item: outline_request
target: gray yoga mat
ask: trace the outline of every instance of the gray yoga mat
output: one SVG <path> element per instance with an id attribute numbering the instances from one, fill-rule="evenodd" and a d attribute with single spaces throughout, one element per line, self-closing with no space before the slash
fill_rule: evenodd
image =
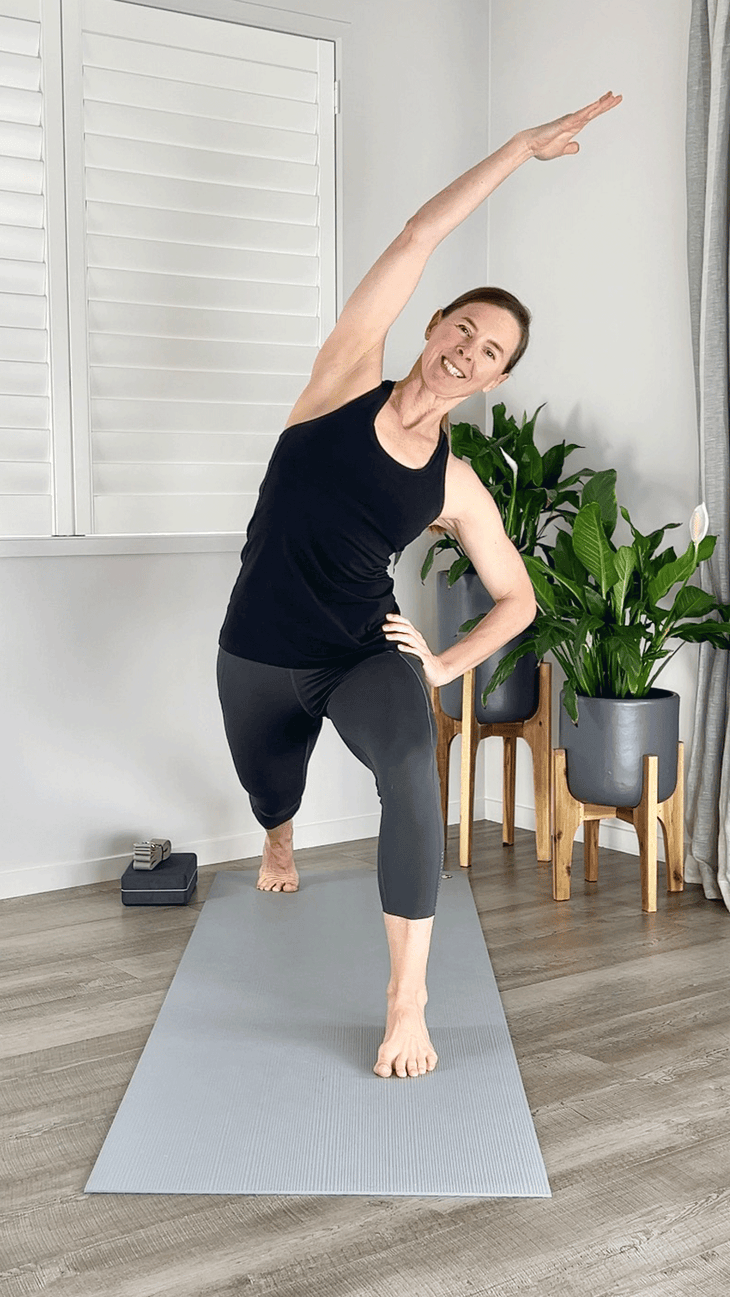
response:
<path id="1" fill-rule="evenodd" d="M 456 873 L 441 880 L 429 962 L 427 1023 L 440 1062 L 434 1072 L 415 1078 L 379 1078 L 372 1072 L 383 1033 L 389 958 L 374 871 L 304 873 L 298 894 L 258 893 L 254 872 L 218 872 L 143 1053 L 86 1186 L 86 1193 L 403 1195 L 550 1197 L 550 1188 L 467 876 Z"/>

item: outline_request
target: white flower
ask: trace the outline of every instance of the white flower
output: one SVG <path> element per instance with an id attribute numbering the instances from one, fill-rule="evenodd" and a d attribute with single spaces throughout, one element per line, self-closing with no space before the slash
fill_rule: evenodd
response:
<path id="1" fill-rule="evenodd" d="M 516 462 L 508 455 L 506 451 L 502 448 L 501 452 L 506 461 L 510 467 L 516 479 L 518 475 L 518 466 Z"/>
<path id="2" fill-rule="evenodd" d="M 709 529 L 709 516 L 705 503 L 703 502 L 695 508 L 691 517 L 689 525 L 692 542 L 697 547 L 707 534 Z"/>

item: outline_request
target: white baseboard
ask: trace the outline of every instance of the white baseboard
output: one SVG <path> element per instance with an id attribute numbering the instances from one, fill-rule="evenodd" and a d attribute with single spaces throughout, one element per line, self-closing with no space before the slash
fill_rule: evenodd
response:
<path id="1" fill-rule="evenodd" d="M 130 839 L 130 851 L 124 854 L 79 861 L 43 863 L 0 872 L 0 899 L 29 895 L 120 879 L 132 859 L 132 847 Z M 295 821 L 296 847 L 305 848 L 357 840 L 377 836 L 379 828 L 379 812 L 307 824 Z M 221 838 L 185 842 L 173 841 L 173 850 L 177 852 L 193 852 L 197 855 L 199 868 L 255 856 L 261 853 L 264 829 L 257 828 L 239 834 Z M 449 823 L 457 823 L 459 816 L 459 802 L 454 800 L 449 807 Z M 485 799 L 477 797 L 475 801 L 475 818 L 485 818 Z"/>
<path id="2" fill-rule="evenodd" d="M 0 899 L 65 889 L 121 878 L 131 859 L 131 847 L 129 853 L 88 860 L 39 864 L 0 872 Z M 309 823 L 296 822 L 296 845 L 301 849 L 378 836 L 379 813 Z M 199 868 L 257 856 L 261 852 L 263 829 L 256 829 L 221 838 L 186 842 L 173 841 L 173 850 L 181 852 L 195 852 Z M 600 843 L 605 847 L 638 856 L 638 840 L 633 827 L 620 821 L 602 821 L 600 829 Z M 476 796 L 475 801 L 475 820 L 486 819 L 499 823 L 502 819 L 502 799 Z M 515 826 L 535 831 L 534 807 L 517 804 L 515 808 Z M 449 804 L 449 824 L 459 823 L 459 801 L 453 799 Z M 658 858 L 664 860 L 664 844 L 660 832 L 658 838 Z M 576 835 L 576 841 L 583 841 L 582 827 Z"/>

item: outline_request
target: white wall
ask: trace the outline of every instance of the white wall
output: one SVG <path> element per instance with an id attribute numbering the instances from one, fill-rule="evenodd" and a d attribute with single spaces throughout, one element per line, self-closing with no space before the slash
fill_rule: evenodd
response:
<path id="1" fill-rule="evenodd" d="M 498 394 L 517 415 L 548 401 L 538 420 L 538 441 L 543 448 L 562 438 L 585 445 L 567 463 L 618 469 L 618 495 L 644 533 L 669 521 L 685 523 L 700 497 L 687 281 L 684 151 L 689 0 L 621 0 L 588 4 L 583 0 L 492 0 L 490 59 L 490 148 L 524 125 L 551 119 L 591 101 L 608 89 L 625 96 L 621 106 L 583 131 L 580 155 L 548 163 L 530 162 L 493 196 L 490 205 L 489 278 L 521 295 L 534 314 L 533 340 L 524 360 Z M 681 694 L 681 738 L 690 742 L 696 681 L 697 646 L 685 645 L 657 682 Z M 529 827 L 534 823 L 530 760 L 520 744 L 516 821 Z M 499 818 L 499 753 L 493 740 L 487 756 L 487 814 Z M 634 830 L 612 823 L 606 837 L 625 850 L 636 850 Z M 690 541 L 687 529 L 667 533 L 666 541 L 682 551 Z M 621 542 L 631 538 L 622 520 Z"/>
<path id="2" fill-rule="evenodd" d="M 176 850 L 196 850 L 201 864 L 234 859 L 259 850 L 262 836 L 236 778 L 224 736 L 215 684 L 217 637 L 238 567 L 238 556 L 228 553 L 0 559 L 0 651 L 2 663 L 0 780 L 3 808 L 0 895 L 22 894 L 116 877 L 130 860 L 133 841 L 151 836 L 169 836 Z M 347 295 L 413 210 L 487 151 L 487 6 L 480 0 L 464 0 L 445 11 L 441 0 L 396 5 L 390 0 L 291 0 L 288 9 L 349 22 L 343 44 L 343 112 L 344 288 Z M 296 842 L 303 846 L 375 834 L 379 806 L 370 774 L 349 754 L 328 724 L 313 759 L 306 799 L 297 820 Z M 481 212 L 437 251 L 413 299 L 391 333 L 385 373 L 395 378 L 408 371 L 421 343 L 422 331 L 433 309 L 484 278 L 486 267 L 486 213 Z M 396 575 L 401 607 L 431 634 L 433 586 L 422 588 L 416 574 L 428 544 L 424 539 L 402 560 Z M 468 413 L 478 418 L 478 402 Z"/>

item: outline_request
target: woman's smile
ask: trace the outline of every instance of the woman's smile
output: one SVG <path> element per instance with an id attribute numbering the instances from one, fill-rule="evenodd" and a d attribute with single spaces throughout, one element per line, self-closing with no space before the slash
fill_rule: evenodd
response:
<path id="1" fill-rule="evenodd" d="M 460 379 L 465 379 L 465 374 L 444 356 L 442 358 L 442 365 L 451 376 Z"/>

